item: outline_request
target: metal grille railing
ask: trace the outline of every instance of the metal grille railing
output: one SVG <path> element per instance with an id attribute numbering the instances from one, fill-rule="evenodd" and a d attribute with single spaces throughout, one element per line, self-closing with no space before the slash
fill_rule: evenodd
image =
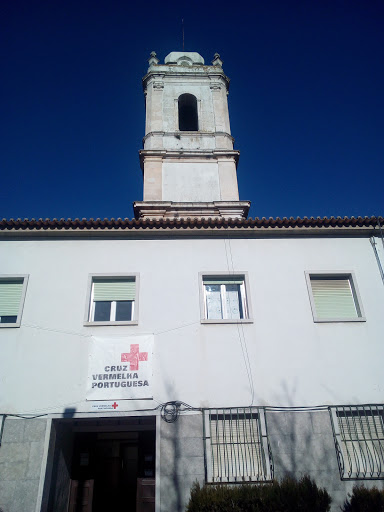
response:
<path id="1" fill-rule="evenodd" d="M 269 460 L 270 456 L 270 450 L 267 439 L 265 425 L 261 425 L 260 411 L 256 408 L 216 409 L 209 411 L 209 426 L 206 438 L 210 440 L 211 476 L 211 481 L 215 482 L 258 481 L 263 481 L 271 479 L 272 467 Z"/>
<path id="2" fill-rule="evenodd" d="M 331 409 L 336 448 L 341 476 L 343 479 L 375 479 L 384 478 L 384 435 L 383 406 L 375 405 L 367 406 L 339 406 Z"/>

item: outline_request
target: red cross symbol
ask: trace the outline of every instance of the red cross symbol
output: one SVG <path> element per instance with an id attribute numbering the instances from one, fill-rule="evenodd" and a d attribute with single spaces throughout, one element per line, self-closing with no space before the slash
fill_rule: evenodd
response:
<path id="1" fill-rule="evenodd" d="M 130 371 L 137 371 L 139 368 L 139 361 L 147 361 L 148 359 L 148 352 L 139 352 L 139 344 L 131 344 L 130 347 L 131 352 L 129 353 L 122 353 L 121 356 L 121 362 L 129 362 L 130 364 Z"/>
<path id="2" fill-rule="evenodd" d="M 115 411 L 116 409 L 118 406 L 118 405 L 115 401 L 112 405 L 112 406 L 114 409 Z"/>

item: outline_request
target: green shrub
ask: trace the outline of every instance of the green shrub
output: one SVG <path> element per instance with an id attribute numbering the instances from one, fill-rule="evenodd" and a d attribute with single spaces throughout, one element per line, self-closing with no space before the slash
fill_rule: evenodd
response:
<path id="1" fill-rule="evenodd" d="M 299 482 L 289 477 L 280 482 L 274 481 L 270 483 L 256 485 L 252 484 L 228 485 L 205 485 L 201 487 L 199 483 L 194 484 L 191 490 L 191 495 L 186 512 L 327 512 L 330 508 L 331 498 L 325 489 L 318 488 L 314 481 L 305 475 Z"/>
<path id="2" fill-rule="evenodd" d="M 342 509 L 343 512 L 384 512 L 384 490 L 380 490 L 376 487 L 371 488 L 369 489 L 362 486 L 355 486 L 353 489 L 352 495 L 349 495 L 349 499 L 346 500 Z"/>

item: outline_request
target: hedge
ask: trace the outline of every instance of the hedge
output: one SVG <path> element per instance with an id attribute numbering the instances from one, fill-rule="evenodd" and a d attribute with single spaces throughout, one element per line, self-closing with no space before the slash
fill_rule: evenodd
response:
<path id="1" fill-rule="evenodd" d="M 349 499 L 346 500 L 342 509 L 343 512 L 384 512 L 384 490 L 380 490 L 376 487 L 371 488 L 369 489 L 362 486 L 355 486 L 353 489 L 352 495 L 349 495 Z"/>
<path id="2" fill-rule="evenodd" d="M 265 483 L 258 485 L 251 484 L 229 485 L 205 485 L 201 487 L 199 483 L 195 483 L 191 490 L 191 495 L 186 512 L 325 512 L 330 510 L 331 497 L 325 489 L 318 488 L 314 481 L 306 476 L 298 481 L 291 478 L 286 478 L 280 482 Z"/>

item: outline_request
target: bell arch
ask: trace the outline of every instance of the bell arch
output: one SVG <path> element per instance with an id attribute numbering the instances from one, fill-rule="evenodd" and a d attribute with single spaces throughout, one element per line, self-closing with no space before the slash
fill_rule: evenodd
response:
<path id="1" fill-rule="evenodd" d="M 198 131 L 198 118 L 197 103 L 197 99 L 193 94 L 186 93 L 179 96 L 178 101 L 178 109 L 179 131 Z"/>

